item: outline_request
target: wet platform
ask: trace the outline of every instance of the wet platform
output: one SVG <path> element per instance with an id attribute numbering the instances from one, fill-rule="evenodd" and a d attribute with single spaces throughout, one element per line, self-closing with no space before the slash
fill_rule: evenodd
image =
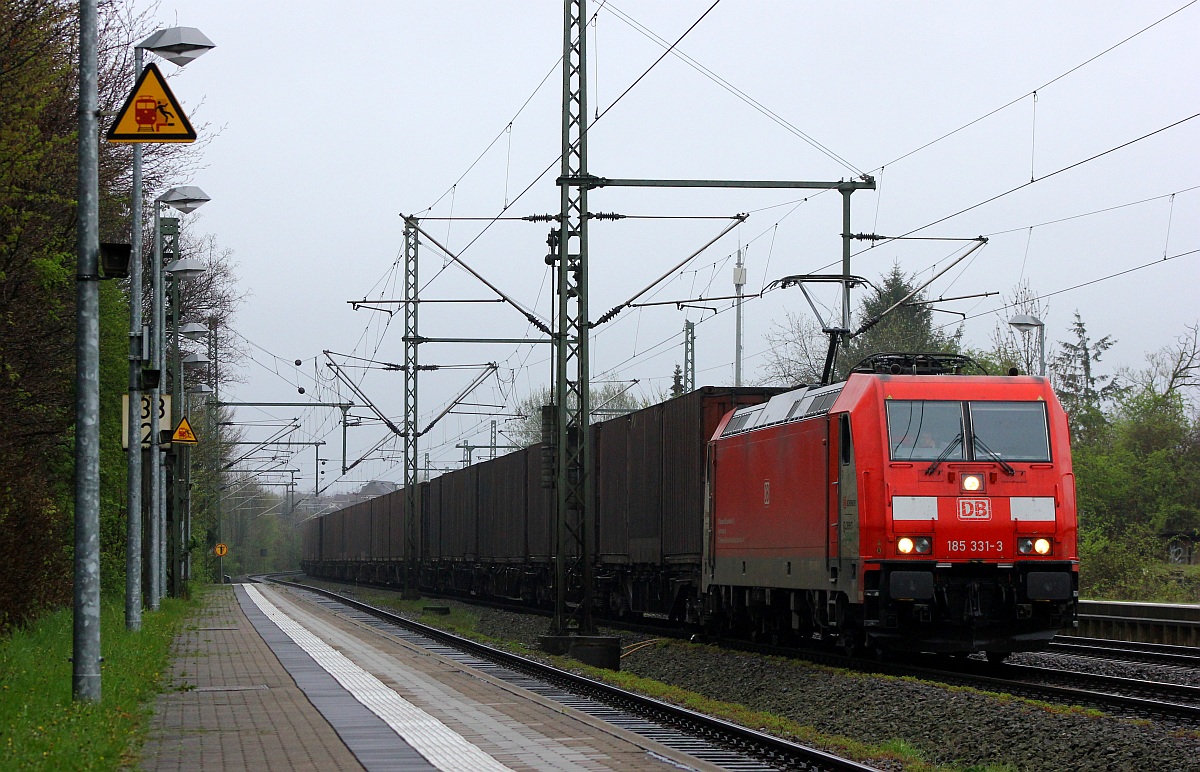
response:
<path id="1" fill-rule="evenodd" d="M 177 638 L 170 690 L 158 697 L 149 740 L 142 752 L 142 770 L 499 770 L 716 769 L 713 765 L 498 680 L 482 672 L 376 632 L 278 590 L 259 585 L 228 585 L 211 588 L 204 605 Z"/>

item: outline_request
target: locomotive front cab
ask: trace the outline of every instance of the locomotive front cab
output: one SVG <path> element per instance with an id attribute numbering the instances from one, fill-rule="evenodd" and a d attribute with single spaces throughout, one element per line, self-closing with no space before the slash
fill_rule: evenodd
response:
<path id="1" fill-rule="evenodd" d="M 1043 648 L 1059 629 L 1074 625 L 1077 599 L 1077 568 L 1074 489 L 1064 414 L 1043 378 L 949 377 L 880 379 L 884 463 L 883 520 L 875 524 L 874 556 L 864 555 L 864 624 L 870 637 L 883 646 L 934 651 L 1017 651 Z"/>

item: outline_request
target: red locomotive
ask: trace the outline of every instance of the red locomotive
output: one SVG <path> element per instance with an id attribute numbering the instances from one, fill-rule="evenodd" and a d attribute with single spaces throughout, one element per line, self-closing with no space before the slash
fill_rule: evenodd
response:
<path id="1" fill-rule="evenodd" d="M 943 372 L 948 358 L 961 367 L 963 357 L 885 357 L 841 383 L 786 392 L 761 405 L 734 410 L 721 424 L 710 445 L 709 502 L 702 588 L 705 618 L 714 628 L 770 636 L 831 638 L 851 651 L 860 647 L 947 652 L 985 651 L 996 660 L 1011 652 L 1043 648 L 1059 629 L 1074 625 L 1078 592 L 1075 495 L 1066 418 L 1046 378 L 886 373 L 893 372 Z"/>
<path id="2" fill-rule="evenodd" d="M 1074 488 L 1065 415 L 1045 378 L 938 374 L 965 366 L 966 358 L 922 355 L 878 358 L 842 383 L 791 390 L 706 388 L 593 427 L 596 526 L 595 611 L 615 615 L 657 613 L 729 634 L 795 641 L 820 638 L 846 647 L 1003 654 L 1045 646 L 1058 629 L 1073 625 L 1078 594 Z M 420 483 L 418 583 L 424 589 L 544 603 L 554 596 L 551 493 L 541 488 L 540 449 L 536 446 Z M 403 490 L 304 523 L 303 569 L 312 575 L 402 584 L 407 560 Z"/>

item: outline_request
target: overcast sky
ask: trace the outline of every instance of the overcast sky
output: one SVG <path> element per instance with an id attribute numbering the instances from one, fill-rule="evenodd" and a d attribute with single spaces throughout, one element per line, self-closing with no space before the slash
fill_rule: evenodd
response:
<path id="1" fill-rule="evenodd" d="M 665 50 L 705 14 L 712 2 L 639 2 L 589 3 L 589 114 L 589 172 L 606 177 L 831 181 L 872 173 L 879 189 L 853 194 L 853 232 L 990 239 L 987 245 L 930 286 L 930 297 L 1000 294 L 942 304 L 938 323 L 962 324 L 966 344 L 983 348 L 1012 313 L 1002 303 L 1023 280 L 1044 300 L 1047 345 L 1068 339 L 1076 310 L 1094 337 L 1115 337 L 1102 371 L 1141 366 L 1146 353 L 1169 344 L 1200 318 L 1200 151 L 1200 57 L 1196 43 L 1200 8 L 1183 2 L 806 3 L 723 0 L 667 56 L 624 94 Z M 352 308 L 347 301 L 402 297 L 402 213 L 428 217 L 556 214 L 561 91 L 562 6 L 557 2 L 360 2 L 163 0 L 153 13 L 162 26 L 198 26 L 218 47 L 182 70 L 160 61 L 175 94 L 208 142 L 194 179 L 213 199 L 190 218 L 232 252 L 248 300 L 235 317 L 250 354 L 239 384 L 221 396 L 230 401 L 360 401 L 333 380 L 323 350 L 394 363 L 402 362 L 402 316 Z M 731 295 L 734 254 L 743 247 L 751 295 L 779 276 L 840 270 L 841 201 L 837 192 L 611 188 L 590 194 L 590 211 L 676 218 L 592 222 L 590 301 L 593 318 L 626 300 L 721 232 L 733 214 L 749 212 L 748 219 L 644 298 L 663 301 Z M 664 392 L 683 357 L 683 326 L 696 321 L 697 385 L 733 381 L 735 315 L 726 301 L 630 309 L 597 330 L 592 349 L 594 381 L 631 381 L 640 397 Z M 451 415 L 423 439 L 420 451 L 441 467 L 462 460 L 458 443 L 487 444 L 492 419 L 503 429 L 518 400 L 549 382 L 548 345 L 423 345 L 424 364 L 500 365 L 469 400 L 476 415 Z M 546 319 L 551 315 L 550 275 L 544 261 L 548 223 L 426 220 L 423 227 L 492 282 Z M 396 442 L 341 476 L 338 410 L 300 408 L 238 409 L 239 421 L 303 420 L 292 440 L 324 440 L 325 482 L 347 490 L 368 479 L 401 479 Z M 420 332 L 429 337 L 539 337 L 526 320 L 506 305 L 422 305 Z M 952 241 L 905 241 L 855 249 L 852 271 L 875 281 L 893 266 L 926 280 L 964 249 Z M 812 317 L 800 292 L 775 291 L 745 304 L 745 378 L 761 379 L 767 333 L 789 313 Z M 426 298 L 483 299 L 490 292 L 423 243 L 420 270 Z M 422 376 L 419 401 L 425 424 L 480 372 L 464 367 Z M 402 374 L 348 369 L 382 411 L 400 421 Z M 351 462 L 386 437 L 387 428 L 370 421 L 349 430 Z M 313 452 L 293 459 L 302 490 L 312 490 Z M 830 317 L 840 314 L 836 290 L 817 291 Z M 255 426 L 248 438 L 266 438 L 271 426 Z"/>

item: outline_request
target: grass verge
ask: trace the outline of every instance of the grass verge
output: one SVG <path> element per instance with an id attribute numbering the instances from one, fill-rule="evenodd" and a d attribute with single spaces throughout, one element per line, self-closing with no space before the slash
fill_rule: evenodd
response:
<path id="1" fill-rule="evenodd" d="M 192 600 L 163 599 L 160 612 L 144 612 L 141 632 L 130 632 L 125 629 L 123 598 L 109 598 L 101 602 L 101 699 L 97 704 L 72 701 L 73 614 L 70 609 L 51 613 L 0 641 L 0 768 L 38 770 L 115 770 L 134 761 L 134 753 L 144 740 L 155 696 L 163 690 L 174 636 L 199 602 L 194 595 Z"/>

